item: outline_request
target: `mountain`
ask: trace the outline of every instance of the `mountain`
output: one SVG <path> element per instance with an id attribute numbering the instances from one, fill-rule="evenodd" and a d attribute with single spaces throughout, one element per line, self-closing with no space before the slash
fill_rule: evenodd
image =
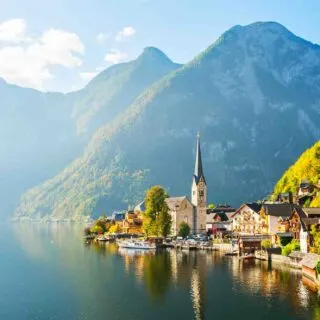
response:
<path id="1" fill-rule="evenodd" d="M 65 95 L 58 93 L 45 93 L 8 84 L 2 80 L 0 84 L 0 94 L 1 98 L 0 107 L 0 189 L 1 198 L 0 207 L 0 215 L 12 213 L 17 201 L 23 192 L 53 175 L 58 173 L 66 164 L 74 159 L 73 155 L 75 131 L 70 115 L 72 110 Z"/>
<path id="2" fill-rule="evenodd" d="M 308 180 L 311 184 L 318 185 L 320 178 L 320 141 L 318 141 L 310 148 L 303 152 L 303 153 L 294 164 L 290 166 L 279 180 L 275 186 L 274 190 L 274 194 L 277 194 L 287 192 L 291 192 L 295 194 L 299 188 L 300 183 L 304 180 Z M 312 201 L 309 205 L 313 207 L 320 207 L 320 194 L 318 194 Z"/>
<path id="3" fill-rule="evenodd" d="M 208 202 L 227 202 L 236 205 L 241 202 L 259 199 L 269 192 L 282 173 L 300 153 L 320 138 L 320 47 L 296 36 L 280 24 L 272 22 L 259 22 L 246 26 L 236 26 L 227 31 L 211 46 L 187 64 L 175 70 L 149 88 L 111 122 L 96 131 L 81 157 L 68 166 L 58 175 L 24 194 L 14 215 L 43 216 L 50 214 L 57 217 L 76 217 L 120 209 L 141 199 L 146 188 L 153 184 L 163 184 L 171 195 L 189 195 L 193 168 L 196 131 L 200 130 L 205 175 L 208 186 Z"/>
<path id="4" fill-rule="evenodd" d="M 59 173 L 64 167 L 82 153 L 85 146 L 94 131 L 112 120 L 127 107 L 149 86 L 180 65 L 174 63 L 163 53 L 158 49 L 149 47 L 145 49 L 143 53 L 134 61 L 113 66 L 100 73 L 82 90 L 70 94 L 52 93 L 45 93 L 8 84 L 0 80 L 0 151 L 3 156 L 0 160 L 0 171 L 1 175 L 0 192 L 4 199 L 0 205 L 0 216 L 13 212 L 15 206 L 20 196 L 28 189 Z"/>
<path id="5" fill-rule="evenodd" d="M 77 126 L 77 132 L 80 136 L 86 134 L 89 138 L 94 131 L 112 120 L 134 101 L 145 89 L 158 80 L 181 65 L 172 62 L 164 53 L 157 49 L 152 47 L 147 47 L 139 57 L 133 61 L 112 66 L 99 74 L 82 90 L 75 94 L 75 100 L 72 114 Z"/>

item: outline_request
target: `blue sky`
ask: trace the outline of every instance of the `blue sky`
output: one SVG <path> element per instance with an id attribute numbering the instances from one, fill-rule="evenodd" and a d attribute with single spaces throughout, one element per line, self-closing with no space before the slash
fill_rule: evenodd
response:
<path id="1" fill-rule="evenodd" d="M 12 0 L 1 3 L 0 20 L 0 76 L 9 82 L 46 91 L 50 90 L 66 92 L 83 87 L 95 73 L 117 62 L 130 60 L 136 58 L 146 46 L 155 46 L 165 52 L 172 60 L 182 63 L 187 62 L 208 46 L 229 28 L 237 24 L 245 25 L 257 21 L 277 21 L 299 36 L 315 43 L 320 43 L 320 1 L 286 0 L 244 0 L 225 0 L 221 1 L 209 0 L 95 0 L 88 1 L 80 0 L 46 0 Z"/>

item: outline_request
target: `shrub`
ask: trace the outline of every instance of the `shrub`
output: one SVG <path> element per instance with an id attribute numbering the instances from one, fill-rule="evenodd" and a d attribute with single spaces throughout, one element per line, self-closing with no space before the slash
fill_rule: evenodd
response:
<path id="1" fill-rule="evenodd" d="M 299 251 L 300 249 L 300 245 L 298 241 L 296 240 L 292 240 L 291 242 L 282 248 L 282 255 L 288 256 L 292 251 Z"/>
<path id="2" fill-rule="evenodd" d="M 266 240 L 262 240 L 261 243 L 261 247 L 263 247 L 265 249 L 271 248 L 271 244 L 272 245 L 270 240 L 268 239 L 264 239 Z"/>

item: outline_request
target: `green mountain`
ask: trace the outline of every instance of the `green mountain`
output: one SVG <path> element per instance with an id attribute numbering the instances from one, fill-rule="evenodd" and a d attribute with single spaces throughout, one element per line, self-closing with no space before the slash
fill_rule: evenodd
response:
<path id="1" fill-rule="evenodd" d="M 111 122 L 96 131 L 81 157 L 68 166 L 58 175 L 24 194 L 14 215 L 43 216 L 51 214 L 57 217 L 77 217 L 125 208 L 129 204 L 134 204 L 143 197 L 144 190 L 153 184 L 163 184 L 171 195 L 188 195 L 190 191 L 193 167 L 196 131 L 201 131 L 204 171 L 208 187 L 208 202 L 228 202 L 236 205 L 241 202 L 258 199 L 269 193 L 279 176 L 300 153 L 320 138 L 320 47 L 298 37 L 279 24 L 273 22 L 259 23 L 246 26 L 235 26 L 222 35 L 216 42 L 190 62 L 151 86 Z"/>
<path id="2" fill-rule="evenodd" d="M 94 131 L 112 120 L 127 107 L 149 86 L 169 72 L 181 66 L 168 59 L 164 53 L 154 48 L 146 48 L 142 54 L 134 61 L 113 66 L 100 73 L 82 90 L 65 95 L 60 93 L 43 93 L 35 90 L 22 88 L 0 81 L 0 152 L 2 156 L 0 160 L 0 192 L 3 198 L 0 204 L 0 216 L 12 213 L 22 193 L 55 175 L 82 153 L 85 146 Z"/>
<path id="3" fill-rule="evenodd" d="M 112 66 L 99 74 L 82 90 L 74 94 L 75 98 L 73 111 L 72 115 L 77 125 L 77 133 L 80 135 L 87 135 L 89 138 L 95 130 L 109 122 L 122 112 L 148 87 L 156 81 L 175 69 L 181 66 L 172 62 L 164 53 L 157 49 L 152 47 L 147 47 L 139 57 L 133 61 Z"/>
<path id="4" fill-rule="evenodd" d="M 291 167 L 286 171 L 278 182 L 275 186 L 274 190 L 274 194 L 277 194 L 285 192 L 290 192 L 295 193 L 298 191 L 300 183 L 304 180 L 308 180 L 311 184 L 317 185 L 320 180 L 320 141 L 318 141 L 310 148 L 305 151 Z M 316 195 L 312 201 L 309 205 L 313 207 L 320 207 L 320 194 Z"/>

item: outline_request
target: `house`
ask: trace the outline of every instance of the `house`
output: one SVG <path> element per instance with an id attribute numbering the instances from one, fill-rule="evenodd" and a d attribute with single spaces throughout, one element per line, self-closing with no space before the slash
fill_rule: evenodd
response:
<path id="1" fill-rule="evenodd" d="M 264 228 L 264 233 L 273 235 L 290 232 L 289 231 L 290 224 L 289 221 L 295 206 L 289 203 L 272 203 L 270 204 L 263 204 L 260 213 L 262 218 L 264 219 L 266 228 Z"/>
<path id="2" fill-rule="evenodd" d="M 212 234 L 216 236 L 221 236 L 221 237 L 227 233 L 231 233 L 232 229 L 232 220 L 230 220 L 227 214 L 223 212 L 210 212 L 212 213 L 207 213 L 206 222 L 206 229 L 207 233 Z"/>
<path id="3" fill-rule="evenodd" d="M 319 229 L 320 223 L 320 218 L 302 218 L 301 221 L 300 240 L 300 244 L 301 252 L 307 253 L 308 252 L 313 241 L 311 234 L 310 236 L 311 227 L 314 225 L 318 227 Z"/>
<path id="4" fill-rule="evenodd" d="M 300 241 L 300 247 L 301 252 L 306 253 L 308 252 L 312 241 L 310 234 L 312 224 L 314 225 L 320 226 L 320 208 L 303 208 L 299 206 L 295 206 L 292 214 L 290 218 L 290 230 L 293 238 Z"/>
<path id="5" fill-rule="evenodd" d="M 232 231 L 241 235 L 250 235 L 261 234 L 264 226 L 262 220 L 260 216 L 261 204 L 255 203 L 243 203 L 237 211 L 231 216 L 232 220 Z"/>
<path id="6" fill-rule="evenodd" d="M 287 203 L 292 204 L 294 200 L 294 198 L 292 192 L 288 192 L 284 193 L 281 193 L 278 195 L 277 202 L 283 203 Z"/>
<path id="7" fill-rule="evenodd" d="M 128 210 L 125 215 L 125 217 L 122 221 L 122 228 L 125 233 L 141 233 L 142 231 L 142 226 L 143 222 L 141 214 L 142 213 L 136 212 L 133 210 Z"/>
<path id="8" fill-rule="evenodd" d="M 317 272 L 316 268 L 318 263 L 320 260 L 320 256 L 316 254 L 311 253 L 307 253 L 300 262 L 302 267 L 302 272 L 303 276 L 304 276 L 315 282 L 317 281 Z"/>

